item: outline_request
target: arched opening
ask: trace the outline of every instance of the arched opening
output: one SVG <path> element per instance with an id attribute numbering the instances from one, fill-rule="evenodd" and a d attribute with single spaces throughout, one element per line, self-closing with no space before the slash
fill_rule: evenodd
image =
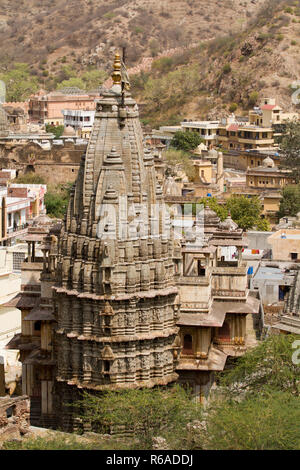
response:
<path id="1" fill-rule="evenodd" d="M 33 165 L 27 165 L 26 169 L 25 170 L 25 174 L 30 173 L 34 173 L 35 171 L 35 169 Z"/>
<path id="2" fill-rule="evenodd" d="M 224 341 L 230 341 L 230 327 L 228 322 L 226 321 L 221 328 L 218 329 L 218 336 L 219 340 Z"/>
<path id="3" fill-rule="evenodd" d="M 185 336 L 184 334 L 183 349 L 183 354 L 193 354 L 193 344 L 192 337 L 190 334 L 186 334 Z"/>

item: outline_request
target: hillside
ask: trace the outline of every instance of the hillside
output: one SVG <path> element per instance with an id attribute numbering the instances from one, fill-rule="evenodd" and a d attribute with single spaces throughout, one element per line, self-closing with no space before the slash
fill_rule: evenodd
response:
<path id="1" fill-rule="evenodd" d="M 135 64 L 143 57 L 156 55 L 164 50 L 180 46 L 185 46 L 238 30 L 255 14 L 264 0 L 186 0 L 62 0 L 2 0 L 0 12 L 0 39 L 1 43 L 0 62 L 0 71 L 10 68 L 14 62 L 22 62 L 30 64 L 32 74 L 49 88 L 53 86 L 51 79 L 60 73 L 62 64 L 71 65 L 76 70 L 81 70 L 83 66 L 95 66 L 106 70 L 110 65 L 112 51 L 121 45 L 127 46 L 127 57 L 129 66 Z"/>
<path id="2" fill-rule="evenodd" d="M 300 76 L 300 60 L 299 56 L 300 40 L 300 15 L 299 2 L 271 0 L 264 4 L 256 16 L 252 18 L 244 29 L 233 34 L 221 36 L 171 56 L 154 60 L 150 69 L 132 77 L 134 93 L 139 102 L 143 102 L 144 124 L 175 124 L 184 118 L 195 119 L 212 119 L 227 115 L 232 111 L 246 115 L 248 110 L 260 102 L 262 97 L 274 97 L 286 111 L 295 111 L 298 107 L 292 102 L 292 95 L 295 91 L 294 87 Z"/>
<path id="3" fill-rule="evenodd" d="M 8 101 L 17 101 L 25 99 L 40 87 L 51 90 L 64 86 L 76 86 L 87 89 L 95 88 L 105 80 L 111 68 L 113 51 L 126 45 L 127 65 L 131 71 L 132 91 L 142 106 L 144 123 L 152 125 L 167 123 L 177 123 L 183 118 L 212 118 L 227 114 L 231 110 L 244 114 L 264 96 L 273 96 L 287 110 L 295 109 L 291 99 L 293 82 L 299 80 L 300 11 L 299 0 L 156 0 L 99 0 L 2 0 L 0 14 L 0 77 L 8 84 Z M 23 64 L 15 66 L 18 61 Z"/>

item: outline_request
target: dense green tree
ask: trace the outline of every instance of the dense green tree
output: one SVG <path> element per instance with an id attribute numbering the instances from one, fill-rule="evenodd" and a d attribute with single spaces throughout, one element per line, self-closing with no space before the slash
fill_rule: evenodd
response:
<path id="1" fill-rule="evenodd" d="M 28 98 L 31 94 L 35 93 L 38 89 L 38 82 L 37 78 L 30 75 L 30 70 L 28 64 L 24 63 L 15 63 L 13 68 L 6 72 L 0 74 L 0 79 L 4 81 L 6 85 L 6 101 L 22 101 Z"/>
<path id="2" fill-rule="evenodd" d="M 244 196 L 237 195 L 233 195 L 227 200 L 226 205 L 227 209 L 230 210 L 231 216 L 234 221 L 242 228 L 246 230 L 253 228 L 260 220 L 260 215 L 262 207 L 260 200 L 256 197 L 248 198 Z"/>
<path id="3" fill-rule="evenodd" d="M 258 231 L 271 231 L 271 226 L 268 220 L 264 218 L 258 218 L 258 219 L 255 224 L 254 228 Z"/>
<path id="4" fill-rule="evenodd" d="M 81 79 L 83 80 L 84 84 L 84 89 L 89 90 L 95 89 L 101 86 L 107 77 L 107 73 L 105 71 L 96 69 L 91 69 L 93 70 L 88 70 L 81 75 Z"/>
<path id="5" fill-rule="evenodd" d="M 83 422 L 91 423 L 95 429 L 104 430 L 113 426 L 117 429 L 123 428 L 130 429 L 138 440 L 134 448 L 151 449 L 153 437 L 158 436 L 167 437 L 178 449 L 187 439 L 186 425 L 193 420 L 200 419 L 202 412 L 201 406 L 193 401 L 189 389 L 188 391 L 177 385 L 168 388 L 138 389 L 128 389 L 121 391 L 107 391 L 100 397 L 84 392 L 81 401 L 76 404 L 77 409 L 76 416 L 80 410 L 80 416 Z"/>
<path id="6" fill-rule="evenodd" d="M 282 198 L 280 202 L 279 217 L 288 216 L 295 216 L 300 210 L 300 184 L 296 185 L 289 185 L 283 188 L 282 193 Z"/>
<path id="7" fill-rule="evenodd" d="M 200 145 L 203 141 L 203 140 L 198 133 L 194 132 L 186 131 L 177 131 L 174 135 L 174 136 L 171 142 L 171 146 L 179 150 L 182 150 L 187 152 L 193 150 Z"/>
<path id="8" fill-rule="evenodd" d="M 225 220 L 228 214 L 228 210 L 224 204 L 219 204 L 216 198 L 214 197 L 205 197 L 200 199 L 198 203 L 205 205 L 208 204 L 209 207 L 217 214 L 221 221 Z"/>
<path id="9" fill-rule="evenodd" d="M 70 79 L 64 80 L 57 85 L 57 89 L 60 89 L 68 87 L 76 87 L 80 89 L 84 89 L 85 87 L 85 83 L 81 78 L 77 77 L 71 77 Z"/>
<path id="10" fill-rule="evenodd" d="M 289 393 L 298 396 L 300 391 L 300 384 L 299 380 L 300 374 L 300 354 L 297 356 L 297 340 L 298 342 L 298 350 L 300 346 L 300 335 L 271 335 L 257 346 L 238 359 L 238 361 L 235 367 L 223 372 L 220 384 L 231 397 L 240 397 L 244 395 L 250 395 L 267 391 L 272 390 Z"/>
<path id="11" fill-rule="evenodd" d="M 60 184 L 53 187 L 49 187 L 47 192 L 45 196 L 45 202 L 47 213 L 50 217 L 59 218 L 63 218 L 65 214 L 68 204 L 70 196 L 70 191 L 73 183 L 67 183 L 65 184 Z"/>
<path id="12" fill-rule="evenodd" d="M 57 140 L 63 133 L 64 131 L 64 125 L 60 125 L 56 126 L 48 124 L 46 124 L 46 132 L 54 134 Z"/>
<path id="13" fill-rule="evenodd" d="M 300 414 L 300 403 L 299 398 L 283 392 L 274 391 L 262 396 L 258 393 L 254 396 L 248 397 L 239 402 L 227 401 L 220 403 L 213 403 L 208 413 L 209 416 L 207 422 L 206 431 L 201 433 L 199 437 L 195 439 L 194 447 L 201 448 L 208 450 L 298 450 L 300 445 L 300 434 L 299 430 Z"/>
<path id="14" fill-rule="evenodd" d="M 295 180 L 298 184 L 300 181 L 300 123 L 297 121 L 291 121 L 286 124 L 285 136 L 282 138 L 281 147 L 281 165 L 286 168 L 292 169 Z"/>

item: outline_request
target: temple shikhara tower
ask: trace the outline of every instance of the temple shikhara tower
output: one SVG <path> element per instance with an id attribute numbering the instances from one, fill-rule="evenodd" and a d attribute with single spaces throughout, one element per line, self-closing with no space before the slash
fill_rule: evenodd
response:
<path id="1" fill-rule="evenodd" d="M 173 240 L 164 228 L 165 215 L 162 200 L 162 189 L 156 182 L 153 158 L 149 150 L 143 148 L 143 139 L 137 106 L 122 82 L 120 56 L 116 55 L 114 64 L 113 85 L 97 102 L 94 126 L 86 153 L 82 160 L 76 183 L 73 189 L 64 225 L 58 238 L 57 271 L 53 297 L 54 313 L 57 322 L 54 353 L 56 364 L 55 403 L 56 416 L 60 418 L 59 426 L 72 430 L 76 425 L 65 404 L 79 398 L 78 390 L 96 391 L 136 387 L 150 387 L 171 383 L 177 379 L 176 369 L 178 358 L 178 307 L 176 303 L 177 289 L 174 279 L 173 250 Z"/>

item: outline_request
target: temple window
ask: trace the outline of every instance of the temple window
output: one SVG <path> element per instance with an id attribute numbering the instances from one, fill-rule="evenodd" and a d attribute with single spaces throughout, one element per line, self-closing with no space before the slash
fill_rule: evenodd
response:
<path id="1" fill-rule="evenodd" d="M 198 276 L 205 276 L 205 267 L 203 266 L 202 265 L 200 260 L 198 260 L 197 266 Z"/>
<path id="2" fill-rule="evenodd" d="M 184 337 L 183 346 L 183 354 L 193 354 L 193 347 L 192 336 L 190 334 L 186 334 Z"/>

